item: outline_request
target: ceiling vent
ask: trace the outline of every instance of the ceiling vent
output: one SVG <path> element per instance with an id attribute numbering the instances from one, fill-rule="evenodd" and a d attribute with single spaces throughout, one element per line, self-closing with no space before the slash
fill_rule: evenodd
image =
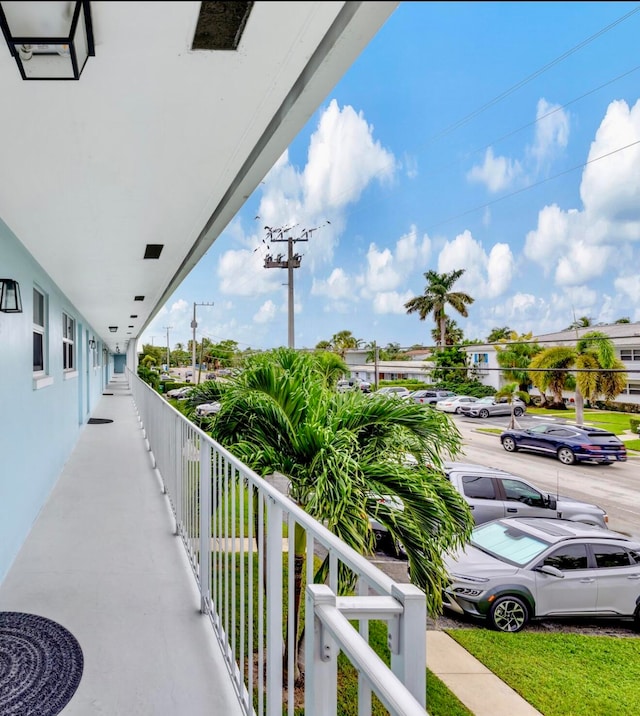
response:
<path id="1" fill-rule="evenodd" d="M 239 43 L 254 2 L 242 2 L 236 1 L 222 2 L 206 0 L 202 2 L 191 50 L 237 50 Z"/>
<path id="2" fill-rule="evenodd" d="M 157 244 L 147 244 L 145 250 L 144 259 L 158 259 L 165 245 Z"/>

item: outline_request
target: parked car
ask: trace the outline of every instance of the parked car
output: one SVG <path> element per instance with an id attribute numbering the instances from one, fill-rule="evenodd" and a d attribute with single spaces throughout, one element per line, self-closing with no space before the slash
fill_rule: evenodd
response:
<path id="1" fill-rule="evenodd" d="M 407 397 L 415 402 L 422 404 L 434 405 L 435 406 L 439 400 L 455 396 L 454 392 L 443 390 L 423 389 L 419 389 L 412 392 Z"/>
<path id="2" fill-rule="evenodd" d="M 468 416 L 473 417 L 487 418 L 491 416 L 511 415 L 512 411 L 517 418 L 526 412 L 526 405 L 521 399 L 514 399 L 512 404 L 508 403 L 506 398 L 499 399 L 489 396 L 481 398 L 474 402 L 466 405 L 461 405 L 461 413 Z"/>
<path id="3" fill-rule="evenodd" d="M 446 477 L 470 506 L 475 523 L 479 524 L 503 517 L 541 517 L 572 520 L 607 528 L 608 516 L 604 509 L 594 504 L 584 502 L 562 495 L 549 493 L 536 486 L 533 482 L 506 471 L 477 464 L 457 462 L 445 462 L 443 466 Z"/>
<path id="4" fill-rule="evenodd" d="M 455 413 L 458 414 L 462 412 L 462 406 L 477 402 L 478 397 L 459 395 L 454 395 L 438 400 L 435 404 L 436 409 L 445 412 Z"/>
<path id="5" fill-rule="evenodd" d="M 194 388 L 191 386 L 183 386 L 183 387 L 170 390 L 166 393 L 167 396 L 174 399 L 181 400 L 186 399 L 189 394 Z"/>
<path id="6" fill-rule="evenodd" d="M 408 397 L 412 393 L 406 387 L 396 386 L 385 386 L 375 391 L 375 395 L 379 395 L 383 396 L 404 398 Z"/>
<path id="7" fill-rule="evenodd" d="M 211 415 L 216 414 L 220 411 L 221 407 L 221 403 L 217 401 L 215 402 L 211 402 L 198 405 L 195 410 L 197 416 L 202 417 Z"/>
<path id="8" fill-rule="evenodd" d="M 510 453 L 520 449 L 554 456 L 566 466 L 577 462 L 590 461 L 605 465 L 618 461 L 627 461 L 627 452 L 624 443 L 614 434 L 603 429 L 565 424 L 540 424 L 528 429 L 512 429 L 503 432 L 500 437 L 503 448 Z"/>
<path id="9" fill-rule="evenodd" d="M 392 540 L 386 527 L 374 517 L 370 517 L 369 523 L 374 533 L 378 547 L 383 551 L 393 556 L 407 559 L 407 552 L 401 542 Z M 404 506 L 401 499 L 394 495 L 380 495 L 370 492 L 369 496 L 378 506 L 387 510 L 403 510 Z"/>
<path id="10" fill-rule="evenodd" d="M 640 628 L 640 542 L 616 532 L 565 520 L 510 518 L 492 521 L 475 527 L 467 547 L 443 558 L 451 580 L 443 593 L 443 603 L 446 609 L 482 620 L 492 628 L 504 632 L 518 632 L 532 619 L 568 617 L 598 617 L 630 619 Z"/>

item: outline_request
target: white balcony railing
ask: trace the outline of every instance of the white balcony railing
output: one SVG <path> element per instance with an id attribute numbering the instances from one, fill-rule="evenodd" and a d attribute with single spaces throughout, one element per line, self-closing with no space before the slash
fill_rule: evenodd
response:
<path id="1" fill-rule="evenodd" d="M 392 715 L 426 714 L 426 598 L 416 586 L 393 581 L 188 420 L 130 371 L 128 377 L 147 448 L 174 513 L 176 533 L 182 538 L 201 596 L 201 610 L 208 614 L 244 713 L 248 715 L 282 716 L 304 706 L 305 716 L 333 716 L 339 712 L 338 655 L 342 651 L 358 675 L 358 715 L 371 714 L 372 692 Z M 295 591 L 295 555 L 288 538 L 304 534 L 305 554 L 315 558 L 305 560 L 302 588 L 306 616 L 302 654 L 304 678 L 296 680 L 294 658 L 296 646 L 293 603 Z M 387 666 L 368 643 L 370 620 L 386 621 L 391 665 Z M 356 576 L 355 596 L 338 596 L 338 575 L 346 570 Z M 318 559 L 328 559 L 328 572 L 324 584 L 313 584 Z"/>

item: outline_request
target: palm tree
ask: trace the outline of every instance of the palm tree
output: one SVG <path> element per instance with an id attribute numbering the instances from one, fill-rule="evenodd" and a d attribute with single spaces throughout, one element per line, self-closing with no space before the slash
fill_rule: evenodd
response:
<path id="1" fill-rule="evenodd" d="M 468 540 L 473 522 L 468 506 L 444 476 L 441 462 L 461 450 L 460 434 L 445 414 L 427 410 L 413 402 L 371 398 L 356 391 L 340 394 L 327 386 L 314 354 L 279 348 L 249 359 L 242 373 L 226 384 L 209 386 L 221 400 L 222 408 L 210 426 L 211 436 L 265 478 L 279 472 L 289 479 L 289 495 L 305 510 L 360 553 L 372 553 L 375 541 L 369 520 L 373 517 L 387 528 L 392 539 L 403 544 L 408 556 L 413 581 L 426 591 L 430 613 L 438 613 L 441 607 L 441 591 L 447 577 L 442 555 Z M 306 548 L 303 531 L 295 533 L 295 628 L 298 635 L 298 610 Z M 401 498 L 403 510 L 392 509 L 375 499 L 376 494 Z M 326 572 L 326 563 L 315 576 L 321 582 Z"/>
<path id="2" fill-rule="evenodd" d="M 606 334 L 596 331 L 586 333 L 577 341 L 576 346 L 553 346 L 543 351 L 532 359 L 530 368 L 550 368 L 550 372 L 531 373 L 531 381 L 543 392 L 546 387 L 553 391 L 558 403 L 562 403 L 562 392 L 569 376 L 569 369 L 576 366 L 575 389 L 576 423 L 582 424 L 584 417 L 584 399 L 592 401 L 603 395 L 609 401 L 625 390 L 628 375 L 624 372 L 624 365 L 616 356 L 614 345 Z"/>
<path id="3" fill-rule="evenodd" d="M 412 298 L 404 304 L 408 314 L 418 311 L 420 320 L 425 320 L 429 314 L 433 314 L 436 324 L 440 330 L 440 338 L 437 344 L 442 348 L 446 343 L 446 315 L 445 310 L 448 304 L 464 317 L 468 316 L 467 306 L 475 301 L 471 296 L 463 292 L 455 292 L 451 290 L 456 281 L 464 274 L 465 270 L 462 269 L 440 274 L 432 270 L 430 270 L 424 274 L 427 282 L 423 295 Z"/>
<path id="4" fill-rule="evenodd" d="M 491 331 L 487 338 L 487 343 L 496 343 L 500 341 L 504 341 L 512 339 L 515 335 L 515 331 L 514 331 L 507 326 L 502 327 L 494 327 Z"/>
<path id="5" fill-rule="evenodd" d="M 587 316 L 583 316 L 575 320 L 566 330 L 571 330 L 581 328 L 589 327 L 593 325 L 593 319 Z"/>
<path id="6" fill-rule="evenodd" d="M 455 320 L 450 318 L 447 315 L 445 322 L 445 345 L 451 346 L 462 343 L 464 339 L 464 334 L 463 329 L 458 326 Z M 441 337 L 439 328 L 435 328 L 430 332 L 435 343 L 437 343 Z"/>
<path id="7" fill-rule="evenodd" d="M 531 342 L 532 333 L 519 335 L 512 331 L 511 336 L 513 340 L 508 342 L 503 346 L 495 345 L 497 362 L 502 369 L 502 374 L 507 381 L 517 381 L 520 391 L 527 391 L 531 380 L 527 371 L 533 357 L 542 351 L 542 347 L 537 342 Z"/>
<path id="8" fill-rule="evenodd" d="M 502 388 L 495 393 L 495 397 L 499 399 L 503 397 L 507 399 L 507 403 L 511 406 L 511 414 L 508 429 L 518 428 L 522 427 L 518 423 L 514 414 L 515 404 L 515 399 L 520 398 L 523 402 L 527 403 L 530 401 L 530 397 L 528 393 L 520 390 L 517 382 L 513 382 L 504 385 Z"/>
<path id="9" fill-rule="evenodd" d="M 331 343 L 335 352 L 337 352 L 343 359 L 347 350 L 354 349 L 361 347 L 363 341 L 353 336 L 352 332 L 347 330 L 342 330 L 332 336 Z"/>

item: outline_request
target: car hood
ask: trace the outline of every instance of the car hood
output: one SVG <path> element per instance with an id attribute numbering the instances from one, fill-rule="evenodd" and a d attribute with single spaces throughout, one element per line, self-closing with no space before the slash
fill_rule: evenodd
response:
<path id="1" fill-rule="evenodd" d="M 451 576 L 458 575 L 463 575 L 481 578 L 512 575 L 517 573 L 519 568 L 504 562 L 494 557 L 471 545 L 467 545 L 464 550 L 445 556 L 444 561 L 447 570 Z"/>
<path id="2" fill-rule="evenodd" d="M 605 511 L 597 505 L 590 503 L 586 503 L 580 500 L 568 496 L 560 495 L 557 498 L 557 510 L 562 511 L 568 507 L 575 508 L 578 504 L 591 511 L 603 514 Z"/>

